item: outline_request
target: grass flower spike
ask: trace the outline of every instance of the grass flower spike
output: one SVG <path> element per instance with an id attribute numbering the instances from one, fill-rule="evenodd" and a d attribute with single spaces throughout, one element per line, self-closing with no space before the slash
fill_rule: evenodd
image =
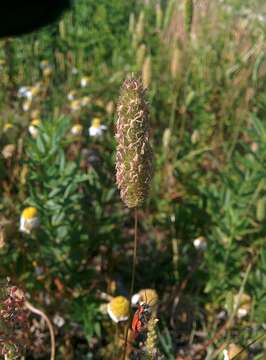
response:
<path id="1" fill-rule="evenodd" d="M 117 150 L 116 157 L 116 179 L 122 200 L 130 208 L 141 206 L 148 194 L 153 171 L 152 157 L 152 151 L 149 142 L 148 110 L 144 94 L 145 94 L 141 80 L 134 77 L 127 78 L 122 87 L 119 101 L 117 109 L 118 117 L 116 127 Z"/>
<path id="2" fill-rule="evenodd" d="M 144 302 L 145 303 L 152 307 L 156 306 L 158 302 L 158 295 L 155 289 L 142 289 L 137 293 L 132 296 L 131 300 L 132 304 L 136 305 L 136 304 Z"/>
<path id="3" fill-rule="evenodd" d="M 192 25 L 193 17 L 193 0 L 185 0 L 184 16 L 185 30 L 188 34 L 189 32 L 190 34 Z"/>
<path id="4" fill-rule="evenodd" d="M 101 125 L 101 122 L 99 118 L 94 118 L 92 121 L 92 123 L 89 129 L 89 135 L 93 137 L 94 136 L 98 136 L 102 135 L 103 131 L 106 130 L 106 126 L 105 125 Z"/>
<path id="5" fill-rule="evenodd" d="M 129 317 L 129 302 L 125 297 L 121 296 L 117 296 L 112 299 L 109 303 L 107 307 L 107 311 L 112 320 L 116 323 L 123 321 L 126 321 Z"/>
<path id="6" fill-rule="evenodd" d="M 153 316 L 152 316 L 148 323 L 147 328 L 147 332 L 146 351 L 146 359 L 149 360 L 157 359 L 159 355 L 157 347 L 157 332 L 156 330 L 157 324 L 159 320 Z"/>
<path id="7" fill-rule="evenodd" d="M 38 227 L 40 223 L 39 217 L 38 214 L 38 210 L 34 207 L 28 207 L 24 209 L 21 215 L 20 222 L 20 231 L 25 233 L 30 234 L 33 229 Z"/>

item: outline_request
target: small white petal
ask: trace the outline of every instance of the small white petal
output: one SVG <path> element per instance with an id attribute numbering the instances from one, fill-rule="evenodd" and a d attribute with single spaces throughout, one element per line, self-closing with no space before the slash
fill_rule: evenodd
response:
<path id="1" fill-rule="evenodd" d="M 22 232 L 27 233 L 25 234 L 30 234 L 33 229 L 38 227 L 40 225 L 40 221 L 38 217 L 37 217 L 30 219 L 26 219 L 23 217 L 21 217 L 20 220 L 20 226 L 19 230 Z"/>
<path id="2" fill-rule="evenodd" d="M 30 233 L 29 231 L 25 226 L 25 220 L 22 216 L 20 219 L 20 224 L 19 231 L 29 234 Z"/>
<path id="3" fill-rule="evenodd" d="M 119 322 L 117 318 L 113 313 L 111 309 L 110 304 L 108 304 L 107 309 L 108 314 L 115 323 L 118 323 Z"/>
<path id="4" fill-rule="evenodd" d="M 237 317 L 241 319 L 241 318 L 245 317 L 248 313 L 248 310 L 244 308 L 239 308 L 237 311 Z"/>
<path id="5" fill-rule="evenodd" d="M 206 249 L 207 245 L 206 239 L 203 237 L 198 237 L 200 238 L 196 238 L 193 242 L 194 247 L 198 250 L 201 250 L 202 251 Z"/>
<path id="6" fill-rule="evenodd" d="M 118 317 L 112 312 L 110 304 L 108 304 L 107 309 L 108 314 L 115 323 L 117 323 L 121 321 L 126 321 L 128 318 L 128 316 L 122 317 Z"/>
<path id="7" fill-rule="evenodd" d="M 138 303 L 140 299 L 140 295 L 137 293 L 133 295 L 131 299 L 131 303 L 135 305 L 138 304 Z"/>
<path id="8" fill-rule="evenodd" d="M 229 357 L 228 352 L 225 348 L 225 350 L 223 350 L 224 359 L 222 360 L 230 360 Z"/>
<path id="9" fill-rule="evenodd" d="M 38 128 L 36 126 L 30 125 L 28 129 L 30 134 L 31 134 L 33 138 L 36 138 L 39 132 Z"/>
<path id="10" fill-rule="evenodd" d="M 57 327 L 61 328 L 65 323 L 65 322 L 64 318 L 57 314 L 53 317 L 53 322 Z"/>
<path id="11" fill-rule="evenodd" d="M 87 79 L 83 79 L 85 78 L 81 79 L 80 84 L 82 88 L 86 87 L 88 82 Z"/>

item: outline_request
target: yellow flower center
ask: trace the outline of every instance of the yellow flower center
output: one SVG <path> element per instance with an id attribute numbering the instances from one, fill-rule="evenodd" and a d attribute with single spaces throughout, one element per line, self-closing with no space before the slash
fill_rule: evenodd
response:
<path id="1" fill-rule="evenodd" d="M 83 129 L 83 126 L 81 124 L 77 124 L 73 126 L 72 129 L 73 132 L 81 133 Z"/>
<path id="2" fill-rule="evenodd" d="M 31 125 L 35 126 L 39 126 L 41 123 L 40 119 L 35 119 L 31 121 Z"/>
<path id="3" fill-rule="evenodd" d="M 36 218 L 38 214 L 38 210 L 34 207 L 28 207 L 24 209 L 22 213 L 22 217 L 27 220 L 29 220 L 33 218 Z"/>
<path id="4" fill-rule="evenodd" d="M 6 123 L 4 126 L 4 131 L 9 130 L 7 129 L 13 128 L 13 125 L 10 123 Z"/>
<path id="5" fill-rule="evenodd" d="M 81 100 L 82 105 L 84 106 L 89 104 L 91 100 L 92 99 L 88 96 L 84 96 Z"/>
<path id="6" fill-rule="evenodd" d="M 109 305 L 111 310 L 115 317 L 120 318 L 124 317 L 129 316 L 129 301 L 123 296 L 117 296 L 112 299 Z"/>
<path id="7" fill-rule="evenodd" d="M 75 90 L 71 90 L 68 94 L 69 99 L 70 98 L 74 98 L 76 95 L 76 91 Z"/>
<path id="8" fill-rule="evenodd" d="M 85 83 L 88 83 L 90 79 L 90 78 L 86 76 L 82 78 L 81 81 Z"/>
<path id="9" fill-rule="evenodd" d="M 79 109 L 80 107 L 80 100 L 78 99 L 74 100 L 72 100 L 70 105 L 73 110 Z"/>
<path id="10" fill-rule="evenodd" d="M 101 124 L 101 122 L 99 118 L 94 118 L 92 121 L 92 125 L 90 125 L 94 128 L 100 128 Z"/>
<path id="11" fill-rule="evenodd" d="M 48 66 L 49 63 L 48 60 L 42 60 L 40 64 L 41 64 L 42 67 Z"/>
<path id="12" fill-rule="evenodd" d="M 37 95 L 40 91 L 40 88 L 36 86 L 33 86 L 33 88 L 32 86 L 30 90 L 32 95 L 33 96 Z"/>

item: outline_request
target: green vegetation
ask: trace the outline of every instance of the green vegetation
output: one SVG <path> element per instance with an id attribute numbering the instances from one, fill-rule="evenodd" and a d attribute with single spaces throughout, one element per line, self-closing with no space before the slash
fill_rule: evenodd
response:
<path id="1" fill-rule="evenodd" d="M 223 351 L 235 344 L 241 349 L 265 333 L 266 321 L 266 121 L 266 68 L 265 64 L 266 27 L 265 6 L 262 1 L 193 1 L 188 1 L 78 0 L 57 24 L 23 37 L 0 40 L 0 275 L 24 291 L 30 303 L 44 311 L 53 323 L 56 341 L 56 359 L 123 359 L 125 323 L 116 324 L 108 317 L 106 306 L 113 296 L 129 296 L 132 271 L 134 213 L 123 205 L 115 181 L 115 138 L 116 106 L 121 85 L 129 73 L 138 73 L 145 85 L 150 115 L 150 137 L 154 155 L 154 175 L 148 201 L 138 211 L 138 242 L 135 292 L 147 288 L 156 289 L 159 297 L 157 319 L 151 317 L 158 334 L 151 328 L 152 344 L 156 339 L 159 352 L 167 359 L 224 359 Z M 27 346 L 26 359 L 50 359 L 49 332 L 36 314 L 30 314 L 31 342 Z M 256 342 L 242 353 L 242 359 L 263 360 L 266 352 L 265 338 Z M 31 224 L 24 212 L 28 233 L 19 231 L 22 210 L 31 206 L 38 210 L 39 227 Z M 142 343 L 129 334 L 131 359 L 144 358 Z M 191 19 L 184 19 L 184 2 L 188 3 Z"/>

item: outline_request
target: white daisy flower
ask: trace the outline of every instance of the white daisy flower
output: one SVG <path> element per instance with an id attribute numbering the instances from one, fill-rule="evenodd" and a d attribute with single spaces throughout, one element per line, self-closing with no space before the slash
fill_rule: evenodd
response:
<path id="1" fill-rule="evenodd" d="M 18 93 L 18 97 L 21 98 L 25 98 L 29 100 L 31 100 L 33 95 L 31 88 L 32 87 L 25 86 L 21 86 L 23 87 L 19 88 Z"/>
<path id="2" fill-rule="evenodd" d="M 80 124 L 75 124 L 71 129 L 71 131 L 70 129 L 72 135 L 77 136 L 78 136 L 82 135 L 83 130 L 83 126 Z"/>
<path id="3" fill-rule="evenodd" d="M 57 314 L 55 314 L 53 318 L 53 322 L 57 327 L 61 328 L 65 323 L 65 322 L 64 318 Z"/>
<path id="4" fill-rule="evenodd" d="M 123 296 L 116 296 L 111 300 L 107 306 L 107 311 L 111 319 L 116 323 L 128 320 L 129 316 L 129 301 Z"/>
<path id="5" fill-rule="evenodd" d="M 29 127 L 28 128 L 29 133 L 31 134 L 33 138 L 36 138 L 39 132 L 38 126 L 42 123 L 41 122 L 39 119 L 35 119 L 33 120 L 32 120 Z"/>
<path id="6" fill-rule="evenodd" d="M 228 350 L 224 349 L 223 351 L 224 359 L 222 360 L 230 360 L 228 354 Z"/>
<path id="7" fill-rule="evenodd" d="M 40 221 L 38 215 L 38 210 L 34 207 L 28 207 L 23 210 L 23 211 L 20 218 L 20 226 L 19 230 L 22 232 L 29 234 L 30 234 L 33 229 L 38 227 L 40 225 Z"/>
<path id="8" fill-rule="evenodd" d="M 102 135 L 103 131 L 106 130 L 106 126 L 105 125 L 101 125 L 101 122 L 99 118 L 94 118 L 92 121 L 92 123 L 89 129 L 89 135 L 93 137 Z"/>
<path id="9" fill-rule="evenodd" d="M 29 91 L 29 87 L 27 86 L 23 86 L 19 88 L 18 92 L 18 96 L 19 98 L 26 97 L 26 93 Z"/>
<path id="10" fill-rule="evenodd" d="M 82 77 L 80 82 L 80 86 L 83 88 L 87 86 L 89 82 L 89 77 L 85 76 L 87 77 Z"/>
<path id="11" fill-rule="evenodd" d="M 73 101 L 76 97 L 76 92 L 77 91 L 74 90 L 70 91 L 67 95 L 67 97 L 69 101 Z"/>
<path id="12" fill-rule="evenodd" d="M 203 251 L 207 248 L 207 243 L 206 239 L 202 236 L 201 236 L 197 238 L 193 241 L 193 243 L 194 247 L 198 250 Z"/>

